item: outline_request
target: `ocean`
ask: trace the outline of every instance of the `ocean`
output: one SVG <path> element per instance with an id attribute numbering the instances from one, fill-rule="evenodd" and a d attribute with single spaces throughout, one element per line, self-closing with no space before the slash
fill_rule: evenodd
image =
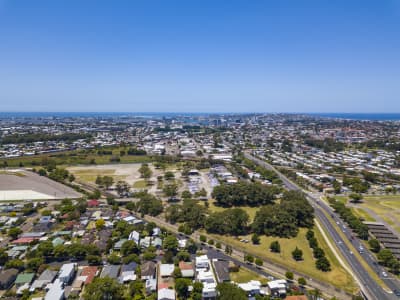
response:
<path id="1" fill-rule="evenodd" d="M 190 117 L 203 116 L 218 115 L 229 114 L 235 114 L 239 115 L 239 113 L 230 113 L 226 112 L 214 113 L 195 113 L 183 112 L 175 113 L 169 112 L 162 113 L 164 112 L 0 112 L 0 119 L 13 118 L 31 118 L 66 117 L 104 117 L 131 116 L 153 118 L 185 116 Z M 313 116 L 354 120 L 388 121 L 400 121 L 400 113 L 300 113 L 298 114 Z M 248 112 L 242 114 L 249 114 Z"/>
<path id="2" fill-rule="evenodd" d="M 306 115 L 317 116 L 321 117 L 334 118 L 344 119 L 355 120 L 359 120 L 380 121 L 400 121 L 400 113 L 306 113 Z"/>

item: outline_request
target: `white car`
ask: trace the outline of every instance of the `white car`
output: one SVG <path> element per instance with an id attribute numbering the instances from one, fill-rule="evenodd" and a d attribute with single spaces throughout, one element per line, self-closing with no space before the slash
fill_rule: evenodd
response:
<path id="1" fill-rule="evenodd" d="M 388 276 L 386 272 L 384 271 L 382 271 L 382 275 L 383 277 L 387 277 Z"/>

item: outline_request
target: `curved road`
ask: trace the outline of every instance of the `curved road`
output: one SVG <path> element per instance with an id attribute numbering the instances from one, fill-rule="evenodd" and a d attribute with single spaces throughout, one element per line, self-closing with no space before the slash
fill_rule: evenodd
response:
<path id="1" fill-rule="evenodd" d="M 315 215 L 318 220 L 324 227 L 327 232 L 332 238 L 349 266 L 356 277 L 362 291 L 367 298 L 368 299 L 384 300 L 386 299 L 391 300 L 398 299 L 394 294 L 386 292 L 368 273 L 358 259 L 354 256 L 352 251 L 346 244 L 328 218 L 326 214 L 333 216 L 335 220 L 341 220 L 335 214 L 330 207 L 313 194 L 307 192 L 307 198 L 313 206 L 315 211 Z M 283 182 L 287 189 L 292 190 L 303 190 L 278 171 L 271 165 L 266 162 L 255 157 L 248 152 L 244 152 L 245 157 L 262 166 L 268 169 L 275 171 Z M 381 275 L 384 269 L 378 265 L 373 256 L 366 250 L 363 255 L 364 260 L 370 265 L 371 269 Z M 344 234 L 350 239 L 358 250 L 361 243 L 343 223 L 336 221 L 342 226 Z M 384 278 L 386 285 L 393 290 L 400 290 L 400 284 L 398 280 L 387 277 L 389 278 Z"/>

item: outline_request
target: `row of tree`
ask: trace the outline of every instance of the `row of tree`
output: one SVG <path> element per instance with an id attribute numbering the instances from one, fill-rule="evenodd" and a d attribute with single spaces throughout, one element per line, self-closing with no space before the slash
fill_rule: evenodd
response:
<path id="1" fill-rule="evenodd" d="M 316 263 L 316 268 L 324 272 L 327 272 L 331 270 L 331 266 L 329 261 L 327 258 L 323 249 L 319 247 L 318 242 L 318 241 L 315 236 L 314 231 L 310 230 L 308 230 L 306 236 L 307 239 L 309 243 L 310 248 L 313 250 L 313 255 L 316 260 L 315 265 Z"/>
<path id="2" fill-rule="evenodd" d="M 222 184 L 215 187 L 212 193 L 213 198 L 216 200 L 217 205 L 224 207 L 241 206 L 247 205 L 248 206 L 256 206 L 270 204 L 274 202 L 276 195 L 280 193 L 281 189 L 279 187 L 271 185 L 271 186 L 262 185 L 261 183 L 241 181 L 234 184 Z"/>
<path id="3" fill-rule="evenodd" d="M 368 240 L 368 228 L 359 218 L 354 215 L 350 208 L 347 208 L 344 203 L 338 201 L 334 198 L 329 197 L 328 200 L 330 204 L 334 209 L 349 226 L 351 228 L 355 231 L 360 238 L 364 240 Z"/>

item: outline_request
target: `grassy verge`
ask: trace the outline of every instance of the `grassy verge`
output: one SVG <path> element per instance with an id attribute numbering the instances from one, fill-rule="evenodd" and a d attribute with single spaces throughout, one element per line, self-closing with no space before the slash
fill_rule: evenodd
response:
<path id="1" fill-rule="evenodd" d="M 258 274 L 249 270 L 245 268 L 241 267 L 238 272 L 230 272 L 230 276 L 231 280 L 237 283 L 246 283 L 250 281 L 251 280 L 258 280 L 262 282 L 266 281 L 266 278 L 263 277 L 258 275 Z"/>
<path id="2" fill-rule="evenodd" d="M 351 209 L 354 214 L 358 217 L 364 220 L 365 221 L 371 222 L 375 222 L 376 220 L 365 211 L 361 208 L 356 208 L 352 207 Z"/>
<path id="3" fill-rule="evenodd" d="M 370 267 L 365 261 L 347 238 L 340 229 L 336 231 L 338 232 L 342 239 L 353 253 L 357 258 L 360 262 L 364 268 L 372 278 L 375 281 L 384 288 L 387 289 L 386 285 L 384 283 L 379 277 Z M 327 218 L 332 225 L 336 228 L 337 228 L 337 224 L 329 217 L 331 216 L 327 216 Z M 328 234 L 328 237 L 335 246 L 336 242 L 331 239 Z"/>
<path id="4" fill-rule="evenodd" d="M 285 238 L 279 238 L 263 236 L 260 237 L 260 244 L 256 245 L 240 242 L 241 239 L 251 240 L 251 235 L 236 237 L 214 235 L 213 238 L 221 240 L 232 245 L 236 248 L 248 253 L 274 262 L 286 267 L 287 269 L 299 272 L 315 278 L 319 278 L 335 286 L 350 292 L 354 292 L 356 286 L 352 278 L 339 263 L 335 256 L 327 245 L 317 227 L 315 227 L 314 230 L 320 245 L 324 250 L 332 265 L 332 271 L 328 272 L 323 272 L 316 269 L 312 251 L 309 246 L 305 236 L 307 229 L 301 229 L 297 237 L 289 239 Z M 296 246 L 303 251 L 303 261 L 298 262 L 293 259 L 291 253 L 295 248 Z M 281 248 L 281 253 L 272 253 L 269 249 L 270 243 L 275 240 L 279 241 Z"/>

